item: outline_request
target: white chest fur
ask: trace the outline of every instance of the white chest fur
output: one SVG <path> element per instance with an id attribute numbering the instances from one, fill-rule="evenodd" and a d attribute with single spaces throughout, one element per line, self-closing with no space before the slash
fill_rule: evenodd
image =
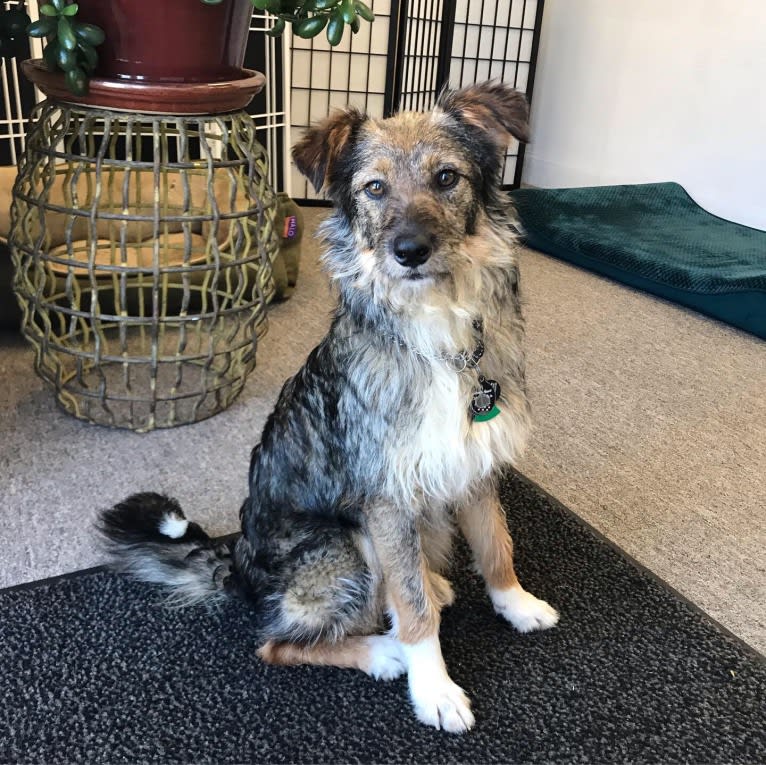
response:
<path id="1" fill-rule="evenodd" d="M 468 412 L 472 392 L 477 386 L 476 373 L 469 370 L 459 374 L 441 361 L 433 363 L 430 386 L 422 394 L 422 415 L 402 432 L 389 456 L 393 469 L 392 478 L 398 493 L 407 501 L 422 497 L 427 501 L 453 502 L 465 495 L 474 483 L 486 477 L 499 466 L 515 462 L 523 448 L 528 428 L 524 401 L 516 402 L 512 395 L 498 403 L 500 414 L 488 421 L 473 421 Z"/>

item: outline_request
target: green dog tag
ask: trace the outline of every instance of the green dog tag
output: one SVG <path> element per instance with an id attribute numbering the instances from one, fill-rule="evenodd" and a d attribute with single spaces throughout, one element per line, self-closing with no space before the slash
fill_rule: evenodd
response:
<path id="1" fill-rule="evenodd" d="M 485 413 L 472 413 L 473 420 L 477 422 L 484 422 L 492 419 L 500 414 L 500 410 L 495 404 L 491 410 Z"/>

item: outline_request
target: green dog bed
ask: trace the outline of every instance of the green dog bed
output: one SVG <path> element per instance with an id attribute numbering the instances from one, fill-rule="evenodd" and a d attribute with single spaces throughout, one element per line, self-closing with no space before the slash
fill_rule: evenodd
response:
<path id="1" fill-rule="evenodd" d="M 766 232 L 727 221 L 709 213 L 698 206 L 681 186 L 675 182 L 566 189 L 521 189 L 510 192 L 521 221 L 526 242 L 531 247 L 626 284 L 688 307 L 766 339 Z"/>

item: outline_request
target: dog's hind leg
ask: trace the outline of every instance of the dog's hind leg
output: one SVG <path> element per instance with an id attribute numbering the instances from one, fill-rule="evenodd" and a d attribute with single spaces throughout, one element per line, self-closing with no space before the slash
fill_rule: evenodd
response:
<path id="1" fill-rule="evenodd" d="M 489 483 L 484 492 L 473 496 L 458 509 L 458 523 L 473 552 L 477 564 L 484 579 L 495 610 L 521 632 L 525 632 L 552 627 L 558 622 L 558 612 L 546 602 L 537 598 L 522 588 L 518 580 L 514 567 L 512 538 L 508 529 L 505 514 L 493 485 Z"/>
<path id="2" fill-rule="evenodd" d="M 322 642 L 312 645 L 305 645 L 288 642 L 267 641 L 258 651 L 259 656 L 267 663 L 281 665 L 313 664 L 358 669 L 377 679 L 390 680 L 400 676 L 406 669 L 404 658 L 397 640 L 387 635 L 371 635 L 359 637 L 349 637 L 334 643 Z"/>

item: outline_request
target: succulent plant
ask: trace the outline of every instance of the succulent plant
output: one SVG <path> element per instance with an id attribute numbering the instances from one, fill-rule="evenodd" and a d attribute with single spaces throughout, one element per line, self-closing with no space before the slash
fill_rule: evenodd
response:
<path id="1" fill-rule="evenodd" d="M 350 27 L 353 33 L 358 32 L 362 20 L 369 22 L 374 21 L 374 15 L 370 8 L 361 0 L 250 0 L 256 9 L 266 11 L 277 18 L 274 28 L 268 32 L 273 36 L 281 35 L 287 24 L 291 24 L 293 33 L 302 38 L 307 39 L 316 37 L 324 30 L 330 46 L 335 46 L 340 43 L 346 24 Z M 208 4 L 219 4 L 227 0 L 201 0 Z"/>
<path id="2" fill-rule="evenodd" d="M 79 5 L 63 0 L 53 0 L 40 6 L 40 18 L 28 27 L 27 32 L 31 37 L 46 38 L 48 42 L 43 51 L 43 58 L 49 69 L 59 69 L 64 72 L 67 85 L 70 91 L 77 95 L 82 95 L 88 92 L 88 77 L 95 70 L 98 60 L 96 46 L 101 44 L 105 38 L 104 32 L 97 26 L 81 22 L 76 19 Z"/>

